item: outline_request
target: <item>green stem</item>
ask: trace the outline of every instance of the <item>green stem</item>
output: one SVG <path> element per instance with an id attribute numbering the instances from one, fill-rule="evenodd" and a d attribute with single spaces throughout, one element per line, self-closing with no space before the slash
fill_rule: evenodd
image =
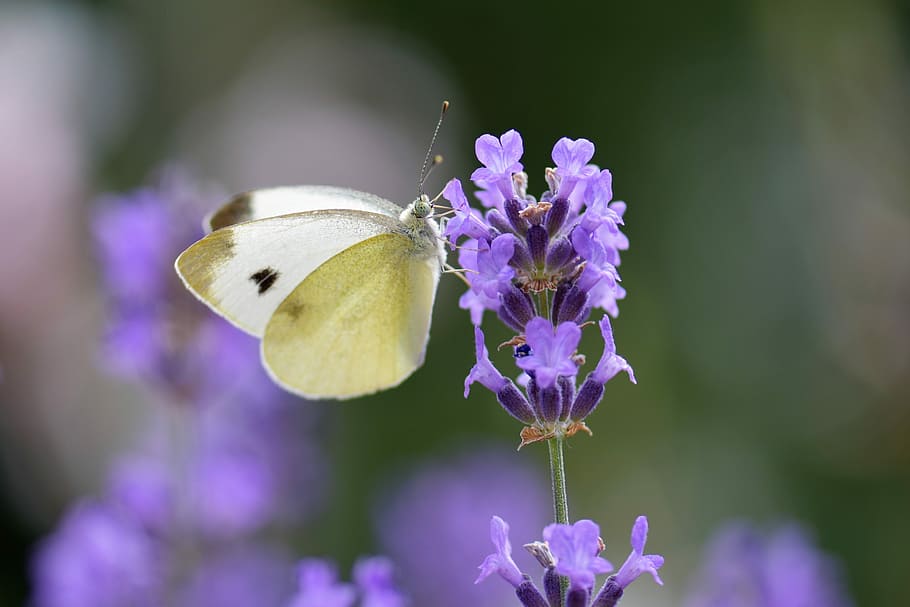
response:
<path id="1" fill-rule="evenodd" d="M 563 524 L 569 524 L 569 520 L 563 449 L 563 438 L 558 436 L 547 441 L 549 450 L 554 506 L 555 522 Z"/>
<path id="2" fill-rule="evenodd" d="M 548 446 L 551 471 L 555 522 L 562 524 L 569 524 L 569 518 L 563 448 L 563 436 L 557 436 L 547 441 Z M 560 575 L 560 582 L 562 598 L 561 603 L 565 598 L 569 584 L 568 578 Z"/>

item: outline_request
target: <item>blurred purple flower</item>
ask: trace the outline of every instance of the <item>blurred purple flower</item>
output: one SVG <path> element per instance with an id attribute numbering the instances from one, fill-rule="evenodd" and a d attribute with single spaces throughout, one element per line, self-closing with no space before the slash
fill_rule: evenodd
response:
<path id="1" fill-rule="evenodd" d="M 227 549 L 206 559 L 195 571 L 183 587 L 179 589 L 173 602 L 176 607 L 284 607 L 294 592 L 294 571 L 292 561 L 284 554 L 271 548 L 254 544 Z"/>
<path id="2" fill-rule="evenodd" d="M 356 591 L 353 585 L 339 581 L 337 571 L 334 565 L 322 559 L 306 559 L 298 564 L 298 574 L 299 584 L 297 592 L 287 604 L 287 607 L 351 607 L 356 599 Z"/>
<path id="3" fill-rule="evenodd" d="M 34 604 L 38 607 L 120 607 L 126 605 L 141 607 L 159 605 L 162 598 L 163 571 L 160 563 L 161 548 L 136 521 L 115 508 L 92 502 L 83 502 L 71 509 L 54 534 L 44 540 L 38 549 L 33 562 L 33 575 L 35 582 Z"/>
<path id="4" fill-rule="evenodd" d="M 379 556 L 359 559 L 353 570 L 353 578 L 361 597 L 360 607 L 405 607 L 408 603 L 404 594 L 400 592 L 394 578 L 394 568 L 392 563 L 389 559 Z"/>
<path id="5" fill-rule="evenodd" d="M 490 551 L 490 536 L 477 530 L 490 528 L 490 513 L 496 512 L 509 521 L 514 535 L 523 538 L 535 537 L 549 516 L 547 493 L 541 489 L 546 485 L 510 451 L 476 449 L 471 453 L 448 459 L 443 463 L 426 463 L 409 476 L 381 506 L 376 523 L 377 532 L 383 549 L 395 562 L 414 605 L 432 605 L 436 607 L 500 607 L 515 601 L 512 587 L 504 584 L 461 585 L 460 580 L 473 580 L 477 574 L 476 566 Z M 518 565 L 533 562 L 523 550 L 514 555 Z"/>
<path id="6" fill-rule="evenodd" d="M 845 592 L 839 563 L 816 546 L 811 536 L 798 525 L 791 524 L 780 527 L 765 536 L 748 523 L 735 523 L 719 531 L 710 544 L 701 569 L 685 603 L 685 607 L 851 607 L 853 603 Z"/>

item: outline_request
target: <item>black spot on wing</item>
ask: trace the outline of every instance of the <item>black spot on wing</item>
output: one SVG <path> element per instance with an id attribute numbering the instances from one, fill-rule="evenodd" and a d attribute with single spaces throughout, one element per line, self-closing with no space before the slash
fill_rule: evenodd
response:
<path id="1" fill-rule="evenodd" d="M 279 275 L 278 271 L 270 267 L 268 267 L 258 271 L 250 276 L 250 280 L 258 286 L 258 292 L 261 296 L 272 287 L 276 281 Z"/>

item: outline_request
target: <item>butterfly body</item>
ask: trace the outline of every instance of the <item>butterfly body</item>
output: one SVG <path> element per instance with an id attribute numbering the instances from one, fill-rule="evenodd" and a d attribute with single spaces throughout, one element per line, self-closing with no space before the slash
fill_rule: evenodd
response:
<path id="1" fill-rule="evenodd" d="M 378 196 L 346 189 L 318 186 L 262 189 L 235 197 L 206 219 L 211 233 L 187 249 L 176 261 L 175 268 L 189 290 L 208 306 L 240 328 L 262 339 L 262 364 L 275 381 L 292 392 L 311 398 L 352 398 L 398 385 L 423 363 L 435 292 L 446 255 L 430 203 L 423 195 L 404 209 Z"/>

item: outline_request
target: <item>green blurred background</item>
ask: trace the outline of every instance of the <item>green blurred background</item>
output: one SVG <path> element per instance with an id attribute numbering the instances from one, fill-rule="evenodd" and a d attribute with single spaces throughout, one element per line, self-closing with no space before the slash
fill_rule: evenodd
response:
<path id="1" fill-rule="evenodd" d="M 629 202 L 626 231 L 633 244 L 620 269 L 629 294 L 614 325 L 619 352 L 636 367 L 637 387 L 617 379 L 589 423 L 596 435 L 573 438 L 566 456 L 573 518 L 593 517 L 624 538 L 626 523 L 643 511 L 651 518 L 654 546 L 667 556 L 666 589 L 644 588 L 638 604 L 675 605 L 712 529 L 731 518 L 802 521 L 816 532 L 821 547 L 843 559 L 851 592 L 861 606 L 910 604 L 910 590 L 902 582 L 910 536 L 910 30 L 908 5 L 883 1 L 551 3 L 222 0 L 28 3 L 0 4 L 0 127 L 3 200 L 0 362 L 3 369 L 1 547 L 8 565 L 0 571 L 0 603 L 20 604 L 27 594 L 27 554 L 71 500 L 100 486 L 110 456 L 129 442 L 146 406 L 130 387 L 113 383 L 94 367 L 93 354 L 105 315 L 88 235 L 88 211 L 97 192 L 135 188 L 164 163 L 177 162 L 232 191 L 285 183 L 327 183 L 364 189 L 401 202 L 409 200 L 441 99 L 453 102 L 437 148 L 446 158 L 427 188 L 436 191 L 452 175 L 468 180 L 475 136 L 516 128 L 524 137 L 531 192 L 540 192 L 552 144 L 561 136 L 590 138 L 598 146 L 594 161 L 613 172 L 616 197 Z M 462 399 L 462 379 L 474 361 L 469 317 L 457 305 L 461 282 L 443 279 L 425 368 L 397 390 L 329 409 L 323 434 L 334 463 L 330 505 L 302 547 L 348 562 L 372 545 L 371 503 L 391 474 L 415 462 L 479 443 L 517 444 L 518 427 L 482 389 Z M 546 469 L 545 448 L 535 444 L 520 453 Z M 508 335 L 491 329 L 490 342 Z M 582 351 L 599 356 L 593 341 Z"/>

